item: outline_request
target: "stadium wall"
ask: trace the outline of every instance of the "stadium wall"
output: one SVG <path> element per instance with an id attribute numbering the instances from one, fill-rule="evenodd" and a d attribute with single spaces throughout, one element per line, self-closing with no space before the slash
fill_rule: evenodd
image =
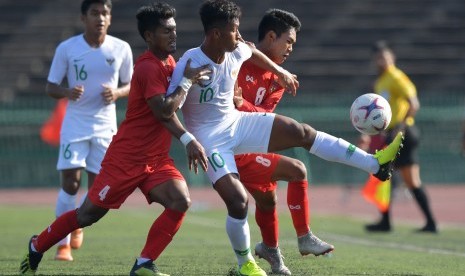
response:
<path id="1" fill-rule="evenodd" d="M 44 144 L 39 135 L 40 127 L 50 114 L 55 101 L 46 97 L 32 99 L 26 99 L 10 104 L 0 104 L 0 188 L 29 187 L 50 187 L 57 186 L 60 181 L 55 168 L 59 148 Z M 463 183 L 465 179 L 465 159 L 460 154 L 461 128 L 464 98 L 461 93 L 457 93 L 454 100 L 450 95 L 447 101 L 452 101 L 446 104 L 440 96 L 435 98 L 423 99 L 424 104 L 418 116 L 417 123 L 422 133 L 422 139 L 420 147 L 421 175 L 425 183 Z M 317 106 L 311 103 L 331 102 L 320 95 L 321 99 L 313 97 L 313 101 L 301 101 L 297 104 L 297 98 L 286 97 L 281 107 L 277 109 L 277 113 L 287 115 L 299 121 L 308 123 L 318 129 L 343 138 L 356 144 L 358 134 L 349 122 L 348 114 L 351 100 L 357 96 L 355 92 L 333 100 L 331 104 Z M 315 185 L 324 184 L 359 184 L 364 182 L 367 176 L 364 172 L 342 165 L 325 161 L 309 154 L 304 149 L 292 149 L 281 153 L 302 160 L 306 165 L 309 172 L 310 181 Z M 181 143 L 174 138 L 171 153 L 181 171 L 191 185 L 197 186 L 208 185 L 209 181 L 203 172 L 196 175 L 188 171 L 185 151 Z M 125 102 L 118 103 L 118 113 L 119 123 L 124 118 Z"/>

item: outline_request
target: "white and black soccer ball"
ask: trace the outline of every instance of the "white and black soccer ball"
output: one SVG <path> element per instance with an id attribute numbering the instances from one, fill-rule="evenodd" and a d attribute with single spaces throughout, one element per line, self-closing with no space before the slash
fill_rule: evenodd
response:
<path id="1" fill-rule="evenodd" d="M 389 124 L 391 120 L 392 114 L 390 106 L 387 100 L 381 96 L 377 94 L 371 93 L 367 93 L 362 95 L 355 99 L 351 107 L 350 112 L 350 118 L 353 126 L 361 133 L 371 135 L 375 135 L 386 129 Z"/>

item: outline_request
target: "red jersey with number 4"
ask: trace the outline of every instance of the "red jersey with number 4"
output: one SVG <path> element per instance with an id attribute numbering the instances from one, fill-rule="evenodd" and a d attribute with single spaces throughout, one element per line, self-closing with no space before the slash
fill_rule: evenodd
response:
<path id="1" fill-rule="evenodd" d="M 273 112 L 282 97 L 285 89 L 281 87 L 277 81 L 277 76 L 272 73 L 261 68 L 248 61 L 243 63 L 238 76 L 238 85 L 242 88 L 243 105 L 237 110 L 251 112 Z"/>
<path id="2" fill-rule="evenodd" d="M 106 157 L 115 160 L 129 161 L 138 164 L 147 164 L 157 159 L 157 156 L 164 155 L 168 155 L 171 144 L 171 134 L 160 121 L 156 119 L 147 102 L 148 99 L 156 95 L 165 94 L 167 90 L 176 63 L 173 57 L 169 55 L 167 65 L 164 64 L 150 52 L 146 51 L 137 60 L 135 64 L 128 101 L 126 116 L 106 153 Z"/>

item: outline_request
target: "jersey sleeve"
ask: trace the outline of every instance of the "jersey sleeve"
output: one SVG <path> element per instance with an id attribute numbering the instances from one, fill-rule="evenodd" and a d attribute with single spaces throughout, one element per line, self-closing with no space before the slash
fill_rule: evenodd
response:
<path id="1" fill-rule="evenodd" d="M 239 41 L 238 47 L 233 51 L 233 55 L 241 62 L 243 62 L 248 59 L 252 56 L 252 51 L 250 47 L 246 43 L 240 42 Z"/>
<path id="2" fill-rule="evenodd" d="M 66 50 L 65 43 L 61 43 L 56 49 L 55 54 L 53 58 L 49 73 L 48 78 L 47 77 L 48 82 L 60 85 L 66 75 L 68 68 L 68 62 L 66 54 Z"/>
<path id="3" fill-rule="evenodd" d="M 174 92 L 181 81 L 184 74 L 184 72 L 188 58 L 188 57 L 185 53 L 179 60 L 177 63 L 172 75 L 170 83 L 168 90 L 166 94 L 168 96 L 172 94 Z"/>
<path id="4" fill-rule="evenodd" d="M 132 51 L 128 43 L 124 43 L 124 54 L 123 61 L 120 68 L 119 72 L 120 78 L 121 83 L 125 84 L 130 83 L 133 72 L 133 58 Z"/>

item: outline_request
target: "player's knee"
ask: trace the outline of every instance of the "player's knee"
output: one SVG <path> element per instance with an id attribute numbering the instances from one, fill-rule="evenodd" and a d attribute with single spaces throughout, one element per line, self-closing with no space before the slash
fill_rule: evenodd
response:
<path id="1" fill-rule="evenodd" d="M 75 195 L 78 191 L 80 185 L 80 181 L 76 177 L 69 175 L 63 175 L 62 178 L 62 187 L 65 192 L 71 195 Z"/>
<path id="2" fill-rule="evenodd" d="M 175 201 L 174 202 L 173 206 L 171 208 L 180 212 L 186 212 L 190 207 L 192 203 L 190 198 L 188 197 L 183 197 L 185 198 L 181 198 Z"/>
<path id="3" fill-rule="evenodd" d="M 303 141 L 304 147 L 308 150 L 309 150 L 311 146 L 312 146 L 316 136 L 316 130 L 309 125 L 304 123 L 302 123 L 303 135 Z"/>
<path id="4" fill-rule="evenodd" d="M 228 210 L 229 210 L 236 213 L 236 212 L 241 213 L 245 211 L 246 213 L 248 206 L 248 198 L 246 197 L 239 197 L 235 199 L 237 200 L 233 200 L 226 202 Z"/>
<path id="5" fill-rule="evenodd" d="M 307 171 L 305 166 L 304 163 L 299 160 L 295 159 L 293 161 L 292 174 L 291 178 L 293 182 L 294 181 L 305 180 L 307 177 Z"/>
<path id="6" fill-rule="evenodd" d="M 257 199 L 256 200 L 256 204 L 257 208 L 263 211 L 271 211 L 276 208 L 277 202 L 277 196 L 275 195 L 276 196 Z"/>

